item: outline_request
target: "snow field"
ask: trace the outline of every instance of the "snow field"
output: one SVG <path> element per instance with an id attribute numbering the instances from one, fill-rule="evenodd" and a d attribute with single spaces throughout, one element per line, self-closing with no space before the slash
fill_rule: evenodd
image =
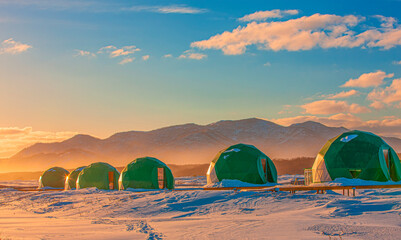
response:
<path id="1" fill-rule="evenodd" d="M 287 192 L 225 191 L 201 191 L 197 190 L 179 191 L 150 191 L 146 192 L 124 191 L 108 191 L 91 188 L 82 190 L 62 191 L 23 192 L 7 189 L 0 189 L 0 239 L 206 239 L 401 239 L 401 189 L 358 190 L 357 197 L 347 197 L 330 190 L 325 194 L 316 194 L 316 192 L 299 192 L 292 194 Z M 203 182 L 198 179 L 181 179 L 183 183 Z M 288 175 L 284 182 L 292 178 Z"/>

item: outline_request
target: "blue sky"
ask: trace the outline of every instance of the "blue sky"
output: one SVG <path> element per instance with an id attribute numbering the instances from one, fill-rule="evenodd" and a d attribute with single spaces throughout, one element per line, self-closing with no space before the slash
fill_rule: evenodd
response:
<path id="1" fill-rule="evenodd" d="M 3 145 L 0 156 L 10 155 L 16 149 L 36 141 L 53 141 L 63 139 L 79 132 L 105 137 L 115 132 L 131 130 L 148 130 L 166 126 L 190 122 L 205 124 L 223 119 L 262 118 L 286 125 L 307 120 L 319 121 L 327 125 L 369 130 L 384 135 L 401 136 L 401 87 L 398 80 L 401 76 L 401 34 L 400 17 L 401 1 L 140 1 L 112 1 L 0 0 L 0 119 L 0 141 Z"/>

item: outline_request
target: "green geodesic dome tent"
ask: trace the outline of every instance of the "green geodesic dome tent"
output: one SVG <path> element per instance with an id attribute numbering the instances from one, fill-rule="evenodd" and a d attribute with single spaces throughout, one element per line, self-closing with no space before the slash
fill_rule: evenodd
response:
<path id="1" fill-rule="evenodd" d="M 79 173 L 87 166 L 82 166 L 78 168 L 77 168 L 71 172 L 68 176 L 65 181 L 65 189 L 69 190 L 70 189 L 76 189 L 76 183 Z"/>
<path id="2" fill-rule="evenodd" d="M 144 157 L 142 158 L 138 158 L 133 161 L 126 166 L 122 171 L 119 180 L 119 189 L 122 190 L 129 188 L 158 189 L 174 189 L 174 178 L 172 173 L 170 169 L 166 164 L 155 158 L 149 157 Z"/>
<path id="3" fill-rule="evenodd" d="M 268 182 L 277 183 L 277 171 L 271 159 L 253 145 L 237 144 L 220 151 L 212 161 L 207 172 L 207 180 L 208 184 L 222 181 L 224 179 L 233 179 L 256 184 L 264 184 Z"/>
<path id="4" fill-rule="evenodd" d="M 59 167 L 52 167 L 44 172 L 40 177 L 39 180 L 39 188 L 51 187 L 52 188 L 64 188 L 64 184 L 67 176 L 68 176 L 69 172 L 63 168 Z"/>
<path id="5" fill-rule="evenodd" d="M 93 163 L 83 169 L 79 174 L 77 179 L 76 184 L 77 189 L 93 187 L 100 189 L 111 190 L 115 189 L 116 190 L 118 189 L 118 185 L 119 173 L 114 167 L 107 163 L 101 162 L 96 162 L 98 163 Z"/>
<path id="6" fill-rule="evenodd" d="M 323 147 L 318 154 L 312 168 L 312 174 L 313 182 L 321 182 L 330 181 L 339 178 L 356 178 L 366 180 L 380 181 L 382 182 L 391 180 L 396 181 L 401 181 L 401 166 L 400 161 L 395 151 L 380 137 L 372 133 L 354 130 L 354 131 L 347 132 L 329 140 Z"/>

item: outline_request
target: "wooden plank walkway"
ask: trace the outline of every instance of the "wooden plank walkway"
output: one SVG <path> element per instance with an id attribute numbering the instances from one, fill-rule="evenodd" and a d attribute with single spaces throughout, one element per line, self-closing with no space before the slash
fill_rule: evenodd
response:
<path id="1" fill-rule="evenodd" d="M 393 184 L 391 185 L 361 185 L 339 186 L 304 186 L 300 185 L 286 186 L 282 186 L 278 185 L 274 186 L 261 186 L 239 187 L 231 187 L 209 188 L 184 188 L 180 189 L 180 188 L 172 190 L 173 191 L 236 191 L 255 191 L 286 192 L 295 193 L 299 191 L 316 191 L 316 193 L 324 193 L 328 190 L 342 190 L 344 195 L 350 195 L 350 190 L 352 190 L 352 195 L 355 196 L 355 190 L 360 189 L 384 189 L 401 188 L 401 184 Z M 5 188 L 10 188 L 21 191 L 30 191 L 28 192 L 37 191 L 62 191 L 65 189 L 39 189 L 36 187 L 26 187 L 14 186 L 0 185 L 0 189 Z"/>

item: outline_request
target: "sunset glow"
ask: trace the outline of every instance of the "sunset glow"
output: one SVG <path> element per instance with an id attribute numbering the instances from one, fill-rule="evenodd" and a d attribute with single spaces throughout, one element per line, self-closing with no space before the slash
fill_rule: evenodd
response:
<path id="1" fill-rule="evenodd" d="M 245 9 L 240 2 L 230 2 L 230 11 L 212 3 L 177 3 L 101 1 L 28 1 L 15 1 L 0 1 L 0 25 L 2 29 L 0 36 L 0 110 L 3 114 L 0 120 L 0 157 L 10 157 L 22 149 L 35 143 L 61 141 L 79 133 L 105 138 L 117 132 L 133 130 L 150 130 L 171 125 L 187 123 L 208 124 L 219 120 L 257 117 L 285 125 L 311 120 L 328 125 L 372 131 L 380 135 L 401 137 L 401 74 L 399 61 L 401 40 L 400 14 L 396 9 L 397 2 L 383 2 L 379 8 L 356 3 L 341 3 L 329 7 L 313 3 L 302 5 L 296 1 L 285 5 L 278 2 L 267 7 L 258 2 L 249 3 Z"/>

